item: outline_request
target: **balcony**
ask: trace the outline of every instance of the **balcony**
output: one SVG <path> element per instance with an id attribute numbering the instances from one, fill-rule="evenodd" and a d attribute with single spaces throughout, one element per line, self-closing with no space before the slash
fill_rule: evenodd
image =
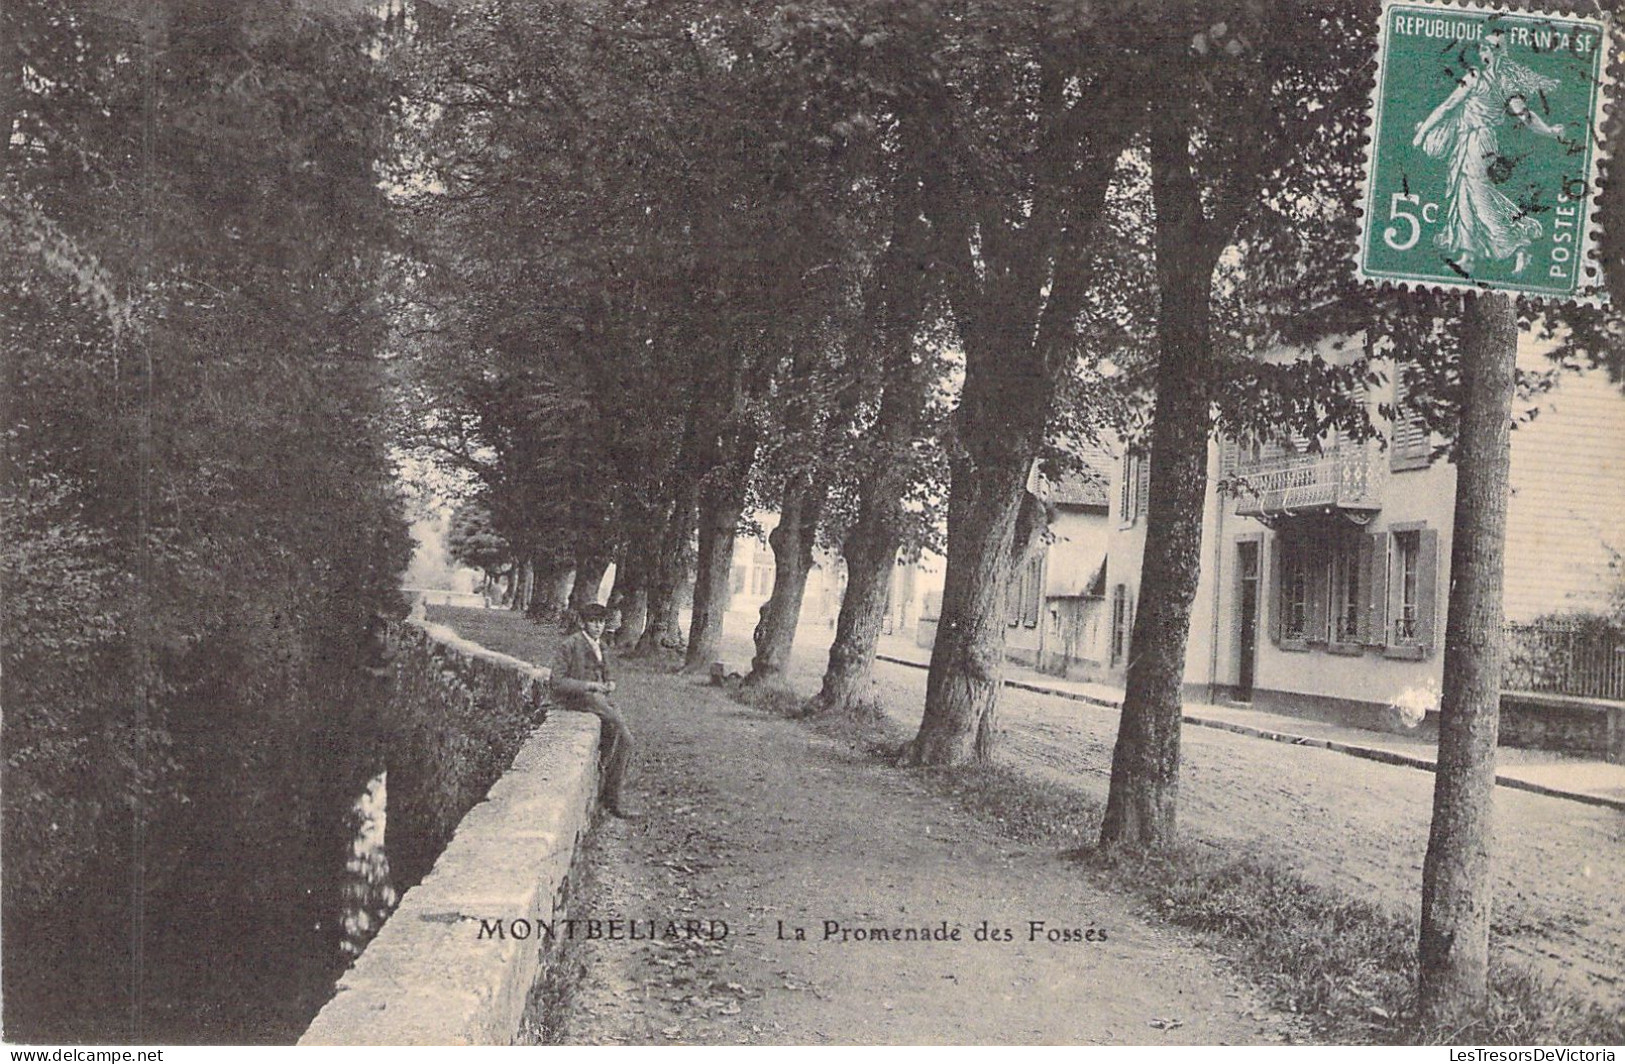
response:
<path id="1" fill-rule="evenodd" d="M 1361 523 L 1381 508 L 1387 461 L 1377 442 L 1356 443 L 1338 441 L 1319 453 L 1284 453 L 1276 446 L 1258 458 L 1239 455 L 1234 467 L 1236 514 L 1263 519 L 1318 513 L 1339 513 Z"/>

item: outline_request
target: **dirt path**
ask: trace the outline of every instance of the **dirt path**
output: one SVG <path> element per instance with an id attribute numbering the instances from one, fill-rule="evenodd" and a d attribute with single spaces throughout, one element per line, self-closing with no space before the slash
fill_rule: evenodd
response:
<path id="1" fill-rule="evenodd" d="M 1431 773 L 1201 728 L 1186 728 L 1179 820 L 1186 835 L 1240 853 L 1253 853 L 1343 895 L 1374 900 L 1396 913 L 1416 917 L 1431 804 Z M 1568 989 L 1616 1009 L 1625 1004 L 1625 813 L 1497 787 L 1494 853 L 1496 942 Z M 1001 696 L 1001 763 L 1104 799 L 1117 718 L 1111 710 L 1009 688 Z M 918 726 L 925 676 L 922 670 L 881 663 L 876 666 L 876 698 L 906 731 Z M 861 798 L 855 780 L 869 780 L 884 793 L 909 786 L 906 774 L 854 761 L 849 775 L 837 773 L 836 797 L 860 804 L 853 818 L 866 832 L 887 830 L 872 816 L 874 797 Z M 721 742 L 757 744 L 761 727 L 790 728 L 786 739 L 814 752 L 819 741 L 798 726 L 766 719 L 708 692 L 699 692 L 723 713 L 741 714 L 754 724 L 722 728 Z M 809 859 L 809 893 L 760 894 L 755 901 L 797 907 L 813 919 L 846 919 L 849 909 L 814 910 L 844 899 L 810 892 L 818 881 L 811 839 L 791 840 Z M 827 632 L 806 632 L 789 679 L 801 691 L 814 691 L 827 654 Z M 796 761 L 777 758 L 766 802 L 791 806 L 782 816 L 799 816 L 798 792 L 809 788 L 784 775 Z M 953 838 L 981 840 L 978 853 L 1013 862 L 1034 859 L 962 823 Z M 924 828 L 883 844 L 888 852 L 914 853 L 925 844 Z M 735 635 L 723 650 L 729 662 L 748 661 L 748 641 Z M 957 880 L 934 872 L 925 878 L 932 899 Z M 708 785 L 725 795 L 744 783 L 715 775 Z M 635 828 L 628 840 L 636 853 L 638 832 L 664 832 L 654 824 Z M 826 750 L 813 765 L 824 766 L 842 752 Z M 657 723 L 649 745 L 662 742 L 667 729 Z M 1076 887 L 1061 868 L 1052 872 L 1068 889 Z M 905 865 L 896 875 L 922 890 Z M 653 861 L 669 860 L 657 838 Z M 681 734 L 670 743 L 674 755 L 688 740 Z M 1136 1041 L 1114 1027 L 1112 1039 Z M 736 821 L 726 830 L 730 838 L 743 829 Z M 750 760 L 770 756 L 755 745 Z M 702 761 L 680 770 L 700 774 Z M 734 772 L 737 755 L 722 762 Z M 1027 918 L 1010 911 L 1007 923 Z M 838 853 L 826 867 L 839 868 Z M 788 947 L 773 943 L 775 956 Z"/>
<path id="2" fill-rule="evenodd" d="M 907 776 L 806 727 L 738 704 L 716 689 L 652 672 L 632 672 L 618 694 L 644 752 L 633 794 L 651 815 L 640 823 L 608 822 L 592 859 L 595 889 L 582 918 L 727 921 L 724 941 L 579 942 L 584 970 L 560 1035 L 566 1043 L 1006 1043 L 1196 1044 L 1280 1042 L 1288 1028 L 1207 954 L 1168 930 L 1150 927 L 1120 902 L 1088 887 L 1054 855 L 1017 848 L 919 788 Z M 852 930 L 879 927 L 958 929 L 962 941 L 883 942 L 827 939 L 825 920 Z M 982 922 L 1009 931 L 1012 941 L 975 941 Z M 1076 932 L 1077 942 L 1049 941 L 1050 932 Z M 1045 922 L 1035 942 L 1029 920 Z"/>

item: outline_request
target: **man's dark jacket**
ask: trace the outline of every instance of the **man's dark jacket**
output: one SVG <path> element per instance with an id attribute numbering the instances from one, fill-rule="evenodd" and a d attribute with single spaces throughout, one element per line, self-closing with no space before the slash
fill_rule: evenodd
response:
<path id="1" fill-rule="evenodd" d="M 567 700 L 581 698 L 589 694 L 586 684 L 590 682 L 608 682 L 610 678 L 606 651 L 601 659 L 594 655 L 590 642 L 584 633 L 578 631 L 560 644 L 552 666 L 550 688 L 557 695 Z"/>

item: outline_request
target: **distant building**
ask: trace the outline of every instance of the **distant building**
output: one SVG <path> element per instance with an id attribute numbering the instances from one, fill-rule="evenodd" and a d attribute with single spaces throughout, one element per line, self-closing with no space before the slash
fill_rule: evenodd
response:
<path id="1" fill-rule="evenodd" d="M 761 536 L 743 535 L 736 540 L 730 583 L 729 613 L 736 615 L 727 622 L 731 631 L 751 632 L 760 616 L 760 610 L 772 594 L 776 573 L 775 558 L 766 537 L 777 526 L 778 514 L 763 512 L 751 515 L 762 531 Z M 847 576 L 844 560 L 835 552 L 817 547 L 805 591 L 799 625 L 802 630 L 818 627 L 833 631 L 845 592 Z M 920 617 L 924 591 L 931 587 L 932 565 L 918 566 L 901 562 L 894 567 L 883 634 L 912 633 Z M 940 587 L 940 564 L 934 568 L 939 572 L 934 586 Z"/>
<path id="2" fill-rule="evenodd" d="M 1083 468 L 1050 481 L 1035 471 L 1028 488 L 1050 510 L 1048 541 L 1020 563 L 1011 580 L 1006 599 L 1007 651 L 1013 659 L 1053 672 L 1101 666 L 1102 632 L 1110 619 L 1105 593 L 1107 558 L 1110 542 L 1110 507 L 1114 460 L 1110 448 L 1091 444 L 1082 449 Z"/>

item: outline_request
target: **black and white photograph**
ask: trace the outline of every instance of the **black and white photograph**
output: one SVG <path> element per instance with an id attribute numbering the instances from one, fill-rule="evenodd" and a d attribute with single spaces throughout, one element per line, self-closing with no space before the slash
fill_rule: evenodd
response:
<path id="1" fill-rule="evenodd" d="M 164 1059 L 189 1047 L 546 1046 L 1432 1046 L 1448 1057 L 1612 1061 L 1625 1043 L 1625 191 L 1610 169 L 1625 137 L 1625 0 L 0 0 L 5 169 L 0 178 L 0 1036 L 14 1060 Z"/>

